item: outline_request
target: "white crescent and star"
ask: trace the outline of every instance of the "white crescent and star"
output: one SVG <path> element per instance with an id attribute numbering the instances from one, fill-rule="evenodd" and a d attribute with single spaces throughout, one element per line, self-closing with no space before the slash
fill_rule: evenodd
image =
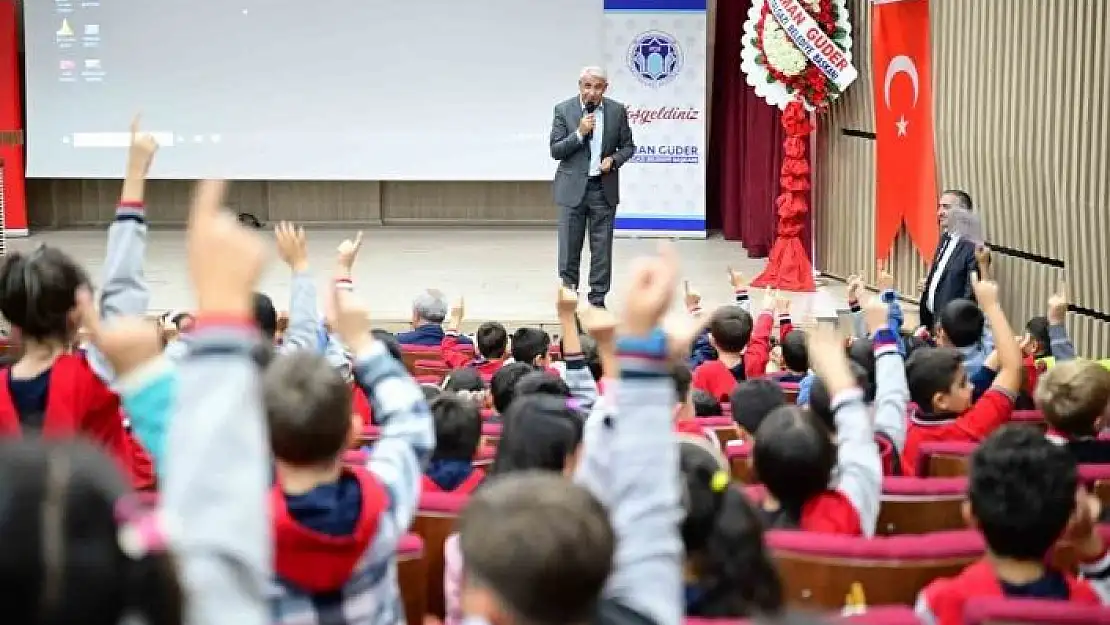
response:
<path id="1" fill-rule="evenodd" d="M 895 77 L 900 73 L 904 73 L 910 78 L 913 89 L 913 104 L 911 108 L 916 106 L 919 94 L 919 76 L 914 60 L 905 55 L 899 55 L 891 59 L 887 66 L 884 81 L 884 99 L 886 108 L 890 110 L 891 85 Z M 896 123 L 898 136 L 906 136 L 908 131 L 908 122 L 903 113 Z"/>

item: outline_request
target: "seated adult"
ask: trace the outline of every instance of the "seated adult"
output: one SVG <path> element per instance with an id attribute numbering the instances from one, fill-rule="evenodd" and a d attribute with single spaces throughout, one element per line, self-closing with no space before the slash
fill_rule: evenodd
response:
<path id="1" fill-rule="evenodd" d="M 448 313 L 448 303 L 445 295 L 437 289 L 427 289 L 414 299 L 412 313 L 412 330 L 396 334 L 396 339 L 403 346 L 440 346 L 445 334 L 443 325 Z M 459 336 L 459 342 L 469 344 L 469 338 Z"/>

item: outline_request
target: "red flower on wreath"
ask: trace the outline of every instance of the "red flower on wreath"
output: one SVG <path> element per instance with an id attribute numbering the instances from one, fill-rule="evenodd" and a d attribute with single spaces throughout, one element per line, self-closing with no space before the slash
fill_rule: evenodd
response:
<path id="1" fill-rule="evenodd" d="M 789 76 L 779 71 L 767 61 L 763 37 L 766 21 L 775 19 L 768 5 L 764 4 L 755 30 L 756 46 L 761 55 L 760 62 L 774 80 L 783 84 L 792 93 L 800 95 L 812 106 L 821 108 L 829 104 L 829 95 L 837 92 L 837 87 L 821 70 L 811 64 L 799 75 Z M 824 32 L 831 38 L 836 39 L 837 31 L 837 7 L 833 0 L 819 0 L 819 9 L 813 17 Z"/>

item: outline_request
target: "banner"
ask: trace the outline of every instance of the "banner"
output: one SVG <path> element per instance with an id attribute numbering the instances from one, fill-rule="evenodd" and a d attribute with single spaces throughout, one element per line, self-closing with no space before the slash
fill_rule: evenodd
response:
<path id="1" fill-rule="evenodd" d="M 767 5 L 772 15 L 802 53 L 842 92 L 858 77 L 858 72 L 849 59 L 824 31 L 799 0 L 767 0 Z"/>
<path id="2" fill-rule="evenodd" d="M 621 197 L 615 222 L 616 236 L 644 236 L 700 238 L 706 237 L 705 184 L 707 47 L 706 0 L 605 0 L 604 61 L 611 82 L 606 95 L 627 105 L 636 151 L 634 158 L 620 169 Z"/>
<path id="3" fill-rule="evenodd" d="M 17 13 L 14 0 L 0 0 L 0 166 L 3 203 L 4 228 L 6 236 L 24 236 L 28 235 L 25 190 L 22 115 L 21 111 L 20 64 L 18 53 L 18 34 Z"/>
<path id="4" fill-rule="evenodd" d="M 874 0 L 872 11 L 872 50 L 875 118 L 876 122 L 876 256 L 881 259 L 889 256 L 899 227 L 904 221 L 911 240 L 923 258 L 932 258 L 939 236 L 936 214 L 937 194 L 931 88 L 931 54 L 928 0 Z"/>

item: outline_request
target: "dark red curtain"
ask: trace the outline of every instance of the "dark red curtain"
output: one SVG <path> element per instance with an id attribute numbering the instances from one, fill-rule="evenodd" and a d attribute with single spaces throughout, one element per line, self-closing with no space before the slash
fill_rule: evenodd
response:
<path id="1" fill-rule="evenodd" d="M 710 228 L 721 230 L 726 239 L 740 241 L 751 257 L 766 257 L 774 240 L 776 218 L 775 199 L 779 193 L 779 175 L 782 162 L 784 134 L 779 110 L 756 96 L 740 70 L 743 27 L 751 0 L 722 0 L 717 3 L 713 65 L 712 113 L 707 176 L 708 219 Z M 808 224 L 802 239 L 808 249 L 810 236 Z"/>

